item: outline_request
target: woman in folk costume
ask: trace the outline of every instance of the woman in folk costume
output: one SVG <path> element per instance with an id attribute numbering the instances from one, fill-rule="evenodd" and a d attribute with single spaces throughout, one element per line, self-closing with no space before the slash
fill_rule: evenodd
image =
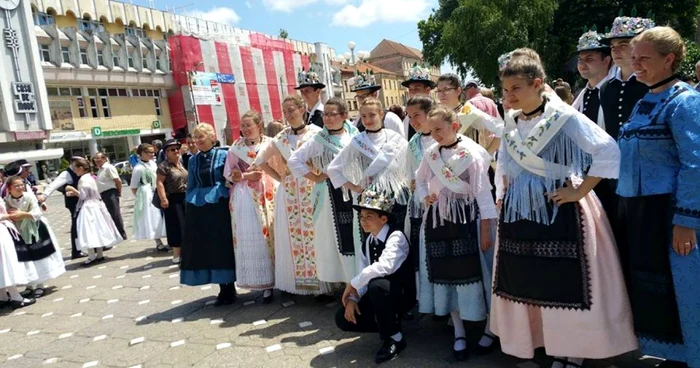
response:
<path id="1" fill-rule="evenodd" d="M 180 282 L 185 285 L 196 286 L 215 283 L 219 285 L 220 290 L 214 305 L 221 306 L 233 304 L 237 298 L 235 284 L 236 279 L 235 262 L 229 205 L 229 194 L 224 173 L 227 151 L 216 147 L 216 134 L 211 124 L 200 123 L 193 129 L 192 136 L 199 151 L 189 159 L 186 196 L 185 236 L 181 248 Z"/>
<path id="2" fill-rule="evenodd" d="M 18 176 L 13 176 L 6 181 L 9 190 L 5 200 L 7 211 L 19 232 L 20 238 L 15 240 L 15 244 L 18 260 L 24 264 L 25 272 L 35 298 L 45 295 L 43 283 L 65 273 L 65 268 L 58 241 L 48 222 L 48 220 L 44 215 L 36 197 L 30 192 L 26 192 L 26 187 L 23 179 Z"/>
<path id="3" fill-rule="evenodd" d="M 358 130 L 347 121 L 347 105 L 341 98 L 330 98 L 324 106 L 324 128 L 294 152 L 288 162 L 289 169 L 298 180 L 305 178 L 317 184 L 313 190 L 313 220 L 315 232 L 315 251 L 319 279 L 324 282 L 349 282 L 356 273 L 356 267 L 353 220 L 354 216 L 351 200 L 344 198 L 342 188 L 334 188 L 328 178 L 327 171 L 329 164 L 343 148 L 349 144 L 352 137 L 358 134 Z"/>
<path id="4" fill-rule="evenodd" d="M 155 147 L 147 143 L 143 143 L 137 147 L 137 153 L 139 156 L 139 162 L 133 170 L 130 186 L 132 192 L 136 198 L 134 206 L 133 223 L 134 240 L 155 240 L 157 251 L 167 251 L 167 246 L 162 243 L 161 238 L 166 237 L 166 232 L 165 221 L 161 210 L 155 207 L 152 202 L 156 186 L 156 177 L 157 165 L 154 158 L 155 152 Z"/>
<path id="5" fill-rule="evenodd" d="M 79 198 L 77 209 L 77 236 L 76 245 L 79 251 L 88 251 L 88 258 L 82 265 L 87 266 L 103 261 L 103 249 L 118 244 L 124 240 L 121 236 L 112 218 L 100 196 L 96 181 L 90 171 L 90 165 L 86 159 L 76 159 L 73 164 L 74 172 L 80 177 L 77 189 L 69 185 L 66 189 L 66 195 Z"/>
<path id="6" fill-rule="evenodd" d="M 19 233 L 13 221 L 20 218 L 20 214 L 16 213 L 11 215 L 7 212 L 4 201 L 0 201 L 0 306 L 8 304 L 15 309 L 20 308 L 34 304 L 36 300 L 32 298 L 25 298 L 21 296 L 17 286 L 30 284 L 24 265 L 18 259 L 18 253 L 15 247 L 15 243 L 19 237 Z"/>
<path id="7" fill-rule="evenodd" d="M 368 98 L 363 101 L 360 107 L 361 118 L 366 130 L 353 137 L 350 144 L 344 147 L 331 163 L 328 168 L 328 175 L 335 188 L 343 187 L 353 193 L 354 198 L 366 189 L 385 193 L 393 198 L 396 203 L 393 210 L 394 220 L 402 224 L 405 218 L 409 194 L 409 186 L 407 141 L 399 134 L 391 130 L 385 129 L 382 123 L 384 114 L 381 102 L 373 98 Z M 361 244 L 363 240 L 359 231 L 359 226 L 355 226 L 358 230 L 355 235 L 355 244 Z"/>
<path id="8" fill-rule="evenodd" d="M 273 224 L 274 214 L 274 198 L 278 184 L 267 174 L 253 164 L 260 150 L 273 140 L 263 135 L 263 119 L 257 111 L 249 111 L 242 116 L 240 129 L 242 136 L 228 149 L 224 175 L 232 185 L 230 198 L 231 221 L 236 268 L 236 279 L 239 287 L 254 290 L 263 290 L 263 304 L 272 303 L 275 280 Z"/>
<path id="9" fill-rule="evenodd" d="M 492 247 L 491 219 L 497 217 L 488 175 L 490 156 L 485 150 L 473 141 L 456 133 L 460 126 L 456 113 L 446 106 L 438 106 L 429 112 L 428 119 L 431 135 L 436 142 L 426 150 L 416 175 L 416 186 L 415 197 L 424 203 L 425 209 L 420 241 L 420 268 L 419 311 L 423 313 L 433 313 L 440 316 L 451 315 L 455 331 L 454 355 L 457 360 L 464 360 L 468 357 L 463 320 L 478 321 L 485 319 L 487 312 L 484 283 L 491 279 L 482 272 L 480 251 Z"/>
<path id="10" fill-rule="evenodd" d="M 501 210 L 494 276 L 494 291 L 490 319 L 490 329 L 499 336 L 503 352 L 522 358 L 532 358 L 536 348 L 544 347 L 548 354 L 555 357 L 553 368 L 579 368 L 585 358 L 600 359 L 619 355 L 638 348 L 632 327 L 631 312 L 614 239 L 605 213 L 591 189 L 603 178 L 616 178 L 619 170 L 620 153 L 613 139 L 598 126 L 573 108 L 559 101 L 549 100 L 543 91 L 544 70 L 540 62 L 530 57 L 519 57 L 506 62 L 501 74 L 504 95 L 514 109 L 506 114 L 506 126 L 500 151 L 496 176 L 497 193 Z"/>
<path id="11" fill-rule="evenodd" d="M 700 95 L 689 85 L 678 80 L 677 72 L 686 54 L 683 40 L 676 31 L 668 27 L 655 27 L 642 33 L 632 41 L 634 64 L 637 80 L 649 87 L 650 92 L 639 101 L 627 123 L 622 126 L 618 140 L 622 157 L 617 193 L 620 197 L 619 208 L 619 240 L 629 253 L 622 261 L 629 273 L 629 292 L 635 327 L 642 353 L 669 359 L 658 367 L 700 368 L 700 253 L 697 246 L 700 229 Z"/>
<path id="12" fill-rule="evenodd" d="M 258 155 L 254 163 L 280 183 L 274 202 L 275 288 L 297 295 L 317 295 L 326 294 L 332 291 L 329 284 L 321 282 L 318 277 L 317 258 L 315 252 L 315 233 L 313 221 L 313 195 L 314 183 L 306 178 L 296 179 L 289 171 L 287 163 L 294 151 L 320 131 L 320 128 L 312 124 L 306 125 L 303 119 L 304 102 L 298 94 L 285 97 L 283 104 L 283 113 L 289 125 L 268 144 Z M 274 162 L 281 163 L 281 172 L 273 168 Z"/>

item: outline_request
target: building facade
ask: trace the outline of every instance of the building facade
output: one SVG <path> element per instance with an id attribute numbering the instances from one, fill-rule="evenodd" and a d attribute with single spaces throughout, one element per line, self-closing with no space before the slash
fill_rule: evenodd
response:
<path id="1" fill-rule="evenodd" d="M 366 60 L 373 65 L 397 74 L 404 80 L 408 78 L 410 69 L 416 64 L 423 65 L 423 56 L 421 51 L 394 41 L 383 39 L 370 53 L 370 57 Z M 440 66 L 430 66 L 432 78 L 436 82 L 440 75 Z"/>

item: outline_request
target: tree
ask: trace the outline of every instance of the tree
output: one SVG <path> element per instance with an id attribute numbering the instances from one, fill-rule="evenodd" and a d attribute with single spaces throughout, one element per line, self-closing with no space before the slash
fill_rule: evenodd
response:
<path id="1" fill-rule="evenodd" d="M 288 38 L 288 34 L 287 30 L 283 29 L 280 29 L 279 34 L 279 38 L 283 39 L 287 39 Z"/>
<path id="2" fill-rule="evenodd" d="M 690 40 L 685 41 L 687 51 L 686 56 L 678 72 L 678 74 L 693 78 L 695 77 L 696 73 L 695 65 L 700 59 L 700 47 L 694 42 Z"/>
<path id="3" fill-rule="evenodd" d="M 540 53 L 548 73 L 552 78 L 561 77 L 571 81 L 576 72 L 574 59 L 577 41 L 585 27 L 596 26 L 601 33 L 610 26 L 620 11 L 625 15 L 631 15 L 634 6 L 639 17 L 652 12 L 658 25 L 670 25 L 686 38 L 694 38 L 698 13 L 700 9 L 700 0 L 675 0 L 671 1 L 635 0 L 440 0 L 439 5 L 428 18 L 418 23 L 419 36 L 423 44 L 424 59 L 434 65 L 439 65 L 446 60 L 454 65 L 463 76 L 470 69 L 486 84 L 494 84 L 498 82 L 497 58 L 502 54 L 519 47 L 531 47 Z"/>

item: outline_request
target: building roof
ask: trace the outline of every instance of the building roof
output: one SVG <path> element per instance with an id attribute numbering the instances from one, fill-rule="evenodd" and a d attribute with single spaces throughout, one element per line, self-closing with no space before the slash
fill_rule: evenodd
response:
<path id="1" fill-rule="evenodd" d="M 385 57 L 395 55 L 400 55 L 406 57 L 422 60 L 423 56 L 422 52 L 415 48 L 405 45 L 401 43 L 385 39 L 384 39 L 370 52 L 370 59 L 377 58 Z"/>
<path id="2" fill-rule="evenodd" d="M 361 73 L 367 72 L 368 70 L 372 70 L 376 74 L 383 74 L 398 75 L 398 74 L 376 66 L 372 65 L 368 63 L 357 64 L 357 68 L 354 66 L 344 65 L 340 66 L 341 72 L 345 72 L 354 73 L 356 69 Z"/>

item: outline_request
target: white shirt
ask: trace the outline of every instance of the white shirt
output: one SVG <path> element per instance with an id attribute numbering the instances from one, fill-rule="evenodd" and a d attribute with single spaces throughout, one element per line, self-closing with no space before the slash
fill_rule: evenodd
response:
<path id="1" fill-rule="evenodd" d="M 98 191 L 101 193 L 111 189 L 116 189 L 116 185 L 114 180 L 119 178 L 118 172 L 114 166 L 107 162 L 106 162 L 98 172 L 97 175 L 97 182 L 96 180 Z"/>
<path id="2" fill-rule="evenodd" d="M 313 117 L 315 111 L 318 110 L 320 110 L 323 114 L 324 110 L 324 106 L 319 98 L 319 101 L 314 105 L 312 109 L 308 111 L 308 117 L 307 124 L 310 124 Z"/>
<path id="3" fill-rule="evenodd" d="M 55 191 L 65 185 L 72 185 L 74 186 L 78 184 L 73 182 L 71 175 L 65 170 L 59 174 L 57 178 L 52 181 L 44 190 L 42 194 L 44 194 L 47 198 Z"/>
<path id="4" fill-rule="evenodd" d="M 405 236 L 399 230 L 389 234 L 390 226 L 385 224 L 375 238 L 385 242 L 385 247 L 378 261 L 369 265 L 369 260 L 365 254 L 370 254 L 370 244 L 374 241 L 375 237 L 370 234 L 367 238 L 364 246 L 366 252 L 358 254 L 361 270 L 359 274 L 351 280 L 351 285 L 357 290 L 360 297 L 366 293 L 368 284 L 372 279 L 384 277 L 395 273 L 407 258 L 409 253 L 409 246 Z"/>
<path id="5" fill-rule="evenodd" d="M 410 120 L 409 116 L 406 116 L 403 121 L 404 135 L 404 136 L 408 141 L 409 137 L 408 137 L 410 129 L 409 128 L 410 124 Z"/>

